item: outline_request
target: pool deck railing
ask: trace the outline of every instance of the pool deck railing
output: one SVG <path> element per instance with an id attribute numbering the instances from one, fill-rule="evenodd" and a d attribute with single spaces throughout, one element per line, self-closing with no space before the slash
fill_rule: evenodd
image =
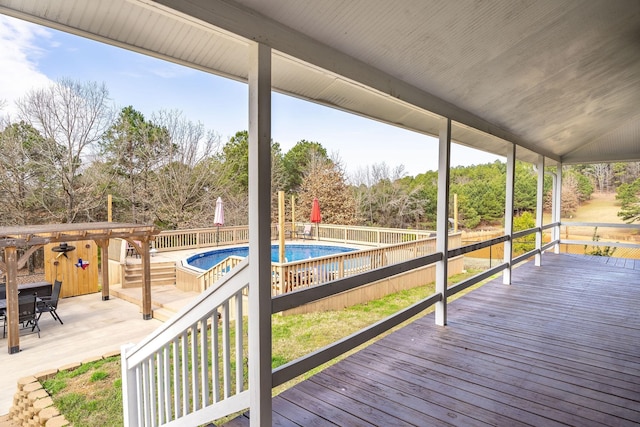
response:
<path id="1" fill-rule="evenodd" d="M 436 252 L 435 238 L 429 237 L 423 239 L 376 248 L 371 248 L 285 263 L 272 262 L 271 287 L 273 296 L 281 295 L 322 284 L 405 261 L 430 255 Z M 431 265 L 408 273 L 394 281 L 389 279 L 383 283 L 372 283 L 368 289 L 353 291 L 346 295 L 341 295 L 330 301 L 323 301 L 323 307 L 351 305 L 384 296 L 392 290 L 406 289 L 432 282 L 435 278 L 435 271 Z M 230 256 L 204 272 L 184 266 L 177 267 L 176 277 L 179 289 L 191 291 L 202 292 L 214 285 L 219 284 L 221 278 L 242 261 L 241 257 Z M 464 267 L 462 257 L 449 260 L 449 275 L 460 273 Z M 460 247 L 461 241 L 460 232 L 449 236 L 451 249 Z M 306 307 L 303 311 L 313 311 L 314 307 Z"/>
<path id="2" fill-rule="evenodd" d="M 323 224 L 313 227 L 309 240 L 318 240 L 351 244 L 378 246 L 402 243 L 435 236 L 435 232 L 428 230 L 417 230 Z M 234 245 L 248 243 L 249 239 L 249 230 L 247 225 L 240 226 L 229 226 L 182 230 L 164 231 L 157 235 L 152 245 L 157 252 L 174 251 L 210 247 Z M 283 231 L 285 235 L 295 239 L 303 238 L 303 231 L 305 223 L 286 223 Z M 275 241 L 278 237 L 278 226 L 274 223 L 271 228 L 271 236 Z"/>

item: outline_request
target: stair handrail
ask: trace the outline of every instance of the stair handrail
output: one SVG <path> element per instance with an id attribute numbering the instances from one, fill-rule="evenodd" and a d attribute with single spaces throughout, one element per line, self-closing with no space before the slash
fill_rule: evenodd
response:
<path id="1" fill-rule="evenodd" d="M 124 426 L 171 425 L 197 425 L 232 414 L 249 406 L 248 382 L 244 371 L 246 360 L 243 338 L 245 334 L 242 321 L 243 299 L 249 284 L 248 258 L 245 258 L 216 284 L 203 292 L 155 331 L 137 344 L 123 345 L 121 350 Z M 229 314 L 235 308 L 235 319 L 241 319 L 232 325 Z M 232 379 L 233 353 L 235 353 L 235 383 Z M 235 347 L 231 346 L 231 331 L 235 327 Z"/>

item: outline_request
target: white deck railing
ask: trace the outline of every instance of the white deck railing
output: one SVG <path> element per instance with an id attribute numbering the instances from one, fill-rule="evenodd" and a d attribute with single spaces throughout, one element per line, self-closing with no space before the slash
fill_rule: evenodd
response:
<path id="1" fill-rule="evenodd" d="M 199 425 L 241 410 L 249 406 L 249 396 L 245 386 L 247 382 L 246 349 L 244 344 L 246 332 L 242 322 L 243 314 L 242 294 L 247 293 L 249 278 L 248 260 L 244 259 L 228 274 L 221 278 L 219 284 L 203 293 L 175 316 L 138 345 L 123 345 L 121 354 L 124 419 L 126 426 L 170 426 Z M 237 320 L 232 322 L 230 313 L 233 309 Z"/>

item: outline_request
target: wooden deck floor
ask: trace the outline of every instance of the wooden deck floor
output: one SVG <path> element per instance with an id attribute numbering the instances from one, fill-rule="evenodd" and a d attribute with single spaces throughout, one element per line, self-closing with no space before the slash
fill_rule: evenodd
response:
<path id="1" fill-rule="evenodd" d="M 640 424 L 640 262 L 566 255 L 545 254 L 542 268 L 529 262 L 513 270 L 513 286 L 504 286 L 499 278 L 449 304 L 448 327 L 435 327 L 432 313 L 273 398 L 273 424 L 287 426 L 402 426 L 406 425 L 507 426 L 630 426 Z M 230 422 L 230 426 L 249 425 L 246 414 Z"/>

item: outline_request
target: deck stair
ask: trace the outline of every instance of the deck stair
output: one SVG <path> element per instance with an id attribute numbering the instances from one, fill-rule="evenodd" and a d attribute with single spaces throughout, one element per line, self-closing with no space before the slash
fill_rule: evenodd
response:
<path id="1" fill-rule="evenodd" d="M 179 290 L 173 285 L 160 285 L 152 287 L 152 308 L 153 318 L 163 321 L 167 320 L 180 310 L 185 304 L 198 295 L 198 292 L 187 292 Z M 115 297 L 137 305 L 141 307 L 142 292 L 140 288 L 125 288 L 115 285 L 110 288 L 110 293 Z"/>
<path id="2" fill-rule="evenodd" d="M 154 262 L 150 264 L 151 278 L 151 286 L 170 285 L 176 285 L 176 271 L 175 262 Z M 124 270 L 122 288 L 138 288 L 142 287 L 142 263 L 128 263 L 122 266 Z"/>

